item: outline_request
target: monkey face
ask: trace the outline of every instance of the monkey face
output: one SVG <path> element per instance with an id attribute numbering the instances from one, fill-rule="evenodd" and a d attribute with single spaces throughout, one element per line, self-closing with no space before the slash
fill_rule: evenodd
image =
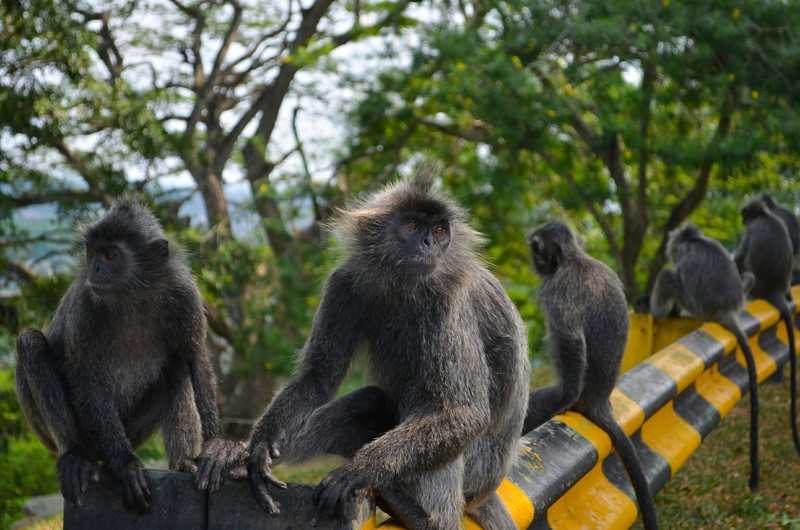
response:
<path id="1" fill-rule="evenodd" d="M 569 251 L 571 247 L 577 246 L 573 232 L 565 225 L 557 221 L 551 221 L 532 232 L 528 239 L 534 268 L 539 275 L 543 276 L 550 275 L 556 272 L 565 252 Z"/>
<path id="2" fill-rule="evenodd" d="M 450 225 L 447 219 L 439 215 L 432 215 L 419 212 L 409 212 L 395 218 L 393 229 L 395 238 L 397 242 L 396 249 L 400 263 L 410 265 L 417 272 L 423 272 L 430 273 L 436 268 L 437 262 L 447 250 L 451 239 Z"/>
<path id="3" fill-rule="evenodd" d="M 85 244 L 85 261 L 87 285 L 96 294 L 100 295 L 111 290 L 121 287 L 130 266 L 130 249 L 120 242 L 108 242 L 100 240 L 94 240 Z"/>
<path id="4" fill-rule="evenodd" d="M 558 250 L 556 246 L 548 243 L 542 235 L 538 233 L 533 233 L 529 239 L 529 243 L 531 251 L 533 266 L 537 273 L 541 275 L 548 275 L 554 273 L 557 268 L 558 264 L 557 256 Z"/>
<path id="5" fill-rule="evenodd" d="M 755 199 L 742 206 L 741 213 L 744 225 L 746 225 L 760 215 L 763 215 L 769 210 L 762 199 Z"/>

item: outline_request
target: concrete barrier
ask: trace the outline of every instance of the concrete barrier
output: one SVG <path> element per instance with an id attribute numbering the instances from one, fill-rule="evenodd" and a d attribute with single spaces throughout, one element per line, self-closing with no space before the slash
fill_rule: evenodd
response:
<path id="1" fill-rule="evenodd" d="M 653 493 L 660 490 L 748 390 L 745 361 L 733 335 L 717 324 L 707 323 L 652 355 L 638 354 L 645 360 L 621 375 L 611 400 L 615 416 L 638 450 Z M 579 414 L 568 411 L 520 438 L 519 456 L 511 472 L 498 491 L 520 529 L 571 528 L 628 529 L 638 517 L 633 489 L 607 435 Z M 122 508 L 119 484 L 106 472 L 99 486 L 90 488 L 82 507 L 66 506 L 64 530 L 147 528 L 238 529 L 309 528 L 313 511 L 311 501 L 312 485 L 291 485 L 287 491 L 275 491 L 276 500 L 282 503 L 282 513 L 275 519 L 265 514 L 251 497 L 247 483 L 228 483 L 216 494 L 197 493 L 186 474 L 149 471 L 152 495 L 152 514 L 138 517 Z M 759 383 L 788 361 L 787 333 L 776 309 L 762 300 L 750 302 L 740 318 L 756 360 Z M 374 498 L 367 498 L 354 508 L 359 517 L 345 524 L 335 520 L 321 520 L 319 529 L 370 529 L 376 526 Z M 800 288 L 793 288 L 793 313 L 797 313 Z M 390 520 L 378 526 L 384 530 L 402 528 Z M 479 527 L 466 517 L 462 526 L 470 530 Z M 675 323 L 686 330 L 687 322 Z M 791 434 L 787 431 L 787 443 L 791 443 Z"/>

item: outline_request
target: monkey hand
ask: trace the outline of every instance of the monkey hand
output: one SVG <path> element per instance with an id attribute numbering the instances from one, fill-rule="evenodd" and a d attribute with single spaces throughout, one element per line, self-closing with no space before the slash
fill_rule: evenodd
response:
<path id="1" fill-rule="evenodd" d="M 199 490 L 216 492 L 226 479 L 241 480 L 248 476 L 246 467 L 249 455 L 246 444 L 241 441 L 228 440 L 223 438 L 210 438 L 204 445 L 198 460 L 195 482 Z"/>
<path id="2" fill-rule="evenodd" d="M 179 461 L 171 467 L 172 470 L 184 473 L 192 474 L 196 474 L 198 469 L 197 462 L 190 458 L 186 458 Z"/>
<path id="3" fill-rule="evenodd" d="M 344 524 L 356 518 L 356 510 L 360 500 L 368 493 L 368 488 L 376 486 L 372 478 L 361 472 L 351 470 L 345 465 L 334 470 L 319 484 L 313 496 L 313 500 L 316 505 L 316 514 L 311 523 L 313 527 L 317 526 L 322 517 L 327 514 L 338 517 Z"/>
<path id="4" fill-rule="evenodd" d="M 73 446 L 59 456 L 56 466 L 62 494 L 66 501 L 78 506 L 81 504 L 80 499 L 81 494 L 87 490 L 89 482 L 98 482 L 100 478 L 100 467 L 87 449 L 81 446 Z"/>
<path id="5" fill-rule="evenodd" d="M 252 494 L 263 509 L 273 516 L 277 516 L 280 512 L 280 504 L 274 501 L 268 491 L 268 484 L 281 489 L 286 489 L 286 483 L 279 480 L 272 474 L 272 458 L 279 456 L 279 451 L 277 447 L 277 443 L 267 443 L 261 442 L 251 447 L 248 468 L 248 476 L 250 481 Z"/>
<path id="6" fill-rule="evenodd" d="M 147 483 L 143 464 L 135 455 L 131 453 L 125 459 L 121 465 L 110 466 L 110 469 L 121 482 L 123 494 L 123 501 L 126 507 L 130 510 L 134 510 L 142 514 L 149 513 L 149 501 L 151 494 Z"/>

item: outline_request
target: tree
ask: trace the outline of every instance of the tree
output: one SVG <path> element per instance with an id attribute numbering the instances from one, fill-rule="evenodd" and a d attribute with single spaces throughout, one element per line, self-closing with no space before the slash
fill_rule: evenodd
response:
<path id="1" fill-rule="evenodd" d="M 206 311 L 220 351 L 231 355 L 234 375 L 223 385 L 223 414 L 252 418 L 270 397 L 271 374 L 290 371 L 292 357 L 304 338 L 316 305 L 313 296 L 327 259 L 319 240 L 319 224 L 342 196 L 330 182 L 312 181 L 307 153 L 300 140 L 300 97 L 312 98 L 319 79 L 338 75 L 333 51 L 351 43 L 402 28 L 413 21 L 402 15 L 411 1 L 391 2 L 315 0 L 311 2 L 260 3 L 235 0 L 108 2 L 30 0 L 3 4 L 0 113 L 4 148 L 1 154 L 4 173 L 0 188 L 4 258 L 21 255 L 43 236 L 23 234 L 13 214 L 19 208 L 35 204 L 58 203 L 64 218 L 74 218 L 132 187 L 153 195 L 162 218 L 180 232 L 195 253 L 198 278 L 209 303 Z M 188 228 L 175 213 L 192 193 L 178 193 L 163 180 L 186 173 L 202 198 L 207 221 L 203 230 Z M 237 209 L 255 215 L 260 223 L 243 238 L 231 231 Z M 232 206 L 223 190 L 226 182 L 245 181 L 251 192 L 243 204 Z M 288 142 L 279 136 L 293 130 Z M 70 227 L 56 233 L 62 240 Z M 314 222 L 302 222 L 309 212 Z"/>
<path id="2" fill-rule="evenodd" d="M 360 133 L 354 154 L 371 145 L 374 166 L 392 165 L 391 157 L 439 143 L 446 135 L 458 141 L 442 143 L 441 156 L 453 159 L 459 168 L 468 160 L 485 175 L 467 180 L 485 182 L 493 194 L 526 198 L 481 220 L 491 227 L 504 217 L 534 220 L 563 207 L 588 234 L 600 231 L 630 300 L 650 288 L 665 262 L 667 234 L 687 219 L 713 190 L 737 189 L 739 199 L 754 188 L 779 186 L 782 178 L 797 181 L 796 165 L 764 163 L 777 157 L 797 161 L 799 89 L 798 11 L 784 1 L 706 2 L 691 0 L 640 4 L 622 1 L 556 0 L 538 1 L 484 2 L 445 8 L 415 55 L 411 67 L 386 71 L 353 115 Z M 755 186 L 744 178 L 755 173 L 762 179 Z M 542 204 L 541 196 L 554 199 L 556 204 Z M 731 229 L 739 224 L 728 218 Z"/>

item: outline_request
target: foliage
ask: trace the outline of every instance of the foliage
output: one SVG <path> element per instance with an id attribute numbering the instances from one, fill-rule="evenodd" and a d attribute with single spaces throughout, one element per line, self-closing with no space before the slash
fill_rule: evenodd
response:
<path id="1" fill-rule="evenodd" d="M 795 501 L 800 495 L 800 483 L 796 478 L 800 470 L 800 466 L 793 446 L 786 416 L 789 407 L 787 385 L 767 383 L 759 387 L 761 406 L 761 432 L 773 434 L 761 437 L 762 448 L 760 452 L 762 474 L 760 491 L 753 495 L 747 487 L 748 457 L 749 395 L 744 397 L 723 421 L 703 442 L 698 449 L 655 498 L 661 527 L 674 529 L 717 528 L 761 528 L 766 529 L 797 528 L 800 524 L 800 505 Z"/>
<path id="2" fill-rule="evenodd" d="M 786 2 L 752 0 L 732 6 L 727 2 L 684 1 L 641 3 L 584 0 L 524 1 L 474 3 L 473 8 L 443 4 L 440 16 L 425 28 L 423 45 L 414 49 L 411 66 L 387 69 L 367 85 L 367 95 L 353 111 L 353 124 L 358 135 L 352 146 L 353 173 L 379 173 L 419 150 L 429 151 L 457 167 L 476 201 L 491 195 L 492 212 L 487 215 L 475 208 L 481 228 L 506 245 L 500 225 L 530 226 L 548 215 L 568 216 L 587 238 L 590 249 L 599 251 L 619 272 L 630 298 L 650 288 L 663 263 L 666 234 L 690 216 L 708 194 L 731 198 L 723 204 L 707 204 L 698 221 L 718 212 L 727 217 L 709 227 L 724 239 L 735 240 L 735 205 L 757 188 L 797 190 L 798 128 L 798 11 Z"/>
<path id="3" fill-rule="evenodd" d="M 55 459 L 30 432 L 17 403 L 13 382 L 13 373 L 6 369 L 0 369 L 0 528 L 7 528 L 15 521 L 22 518 L 21 506 L 28 497 L 58 491 L 55 469 Z"/>

